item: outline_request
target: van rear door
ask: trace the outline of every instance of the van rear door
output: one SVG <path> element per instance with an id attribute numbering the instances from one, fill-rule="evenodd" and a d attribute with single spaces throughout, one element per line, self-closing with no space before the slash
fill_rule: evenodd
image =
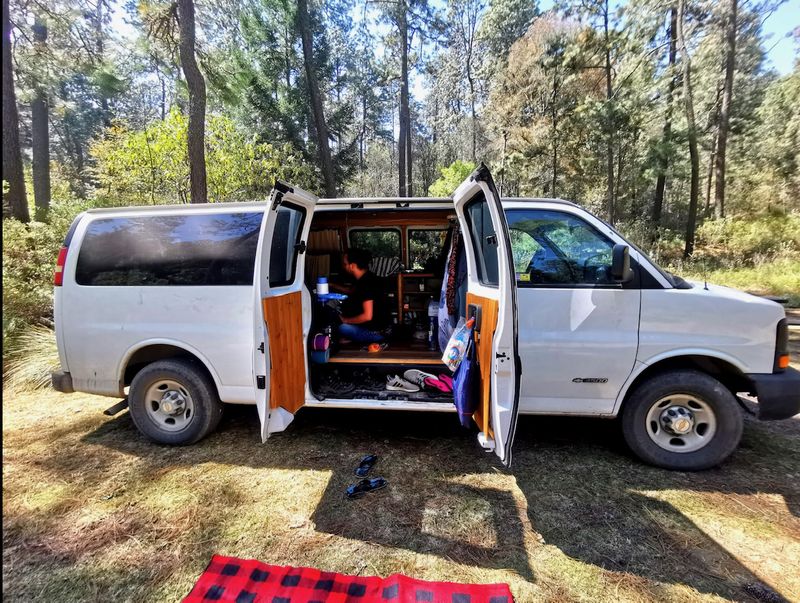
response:
<path id="1" fill-rule="evenodd" d="M 318 198 L 294 186 L 276 182 L 263 221 L 257 256 L 254 292 L 256 296 L 254 330 L 253 374 L 257 405 L 261 426 L 262 441 L 266 440 L 270 433 L 283 431 L 293 419 L 295 413 L 305 402 L 307 373 L 305 353 L 305 334 L 303 328 L 303 311 L 302 292 L 304 284 L 304 262 L 306 245 L 312 217 Z"/>
<path id="2" fill-rule="evenodd" d="M 520 372 L 517 338 L 517 311 L 515 274 L 509 233 L 504 212 L 489 170 L 483 163 L 454 193 L 454 202 L 462 233 L 461 242 L 465 247 L 468 272 L 467 315 L 476 317 L 475 332 L 476 356 L 479 364 L 481 401 L 474 418 L 480 429 L 478 440 L 484 448 L 494 451 L 504 465 L 509 466 L 512 458 L 511 452 L 517 421 L 519 398 Z"/>

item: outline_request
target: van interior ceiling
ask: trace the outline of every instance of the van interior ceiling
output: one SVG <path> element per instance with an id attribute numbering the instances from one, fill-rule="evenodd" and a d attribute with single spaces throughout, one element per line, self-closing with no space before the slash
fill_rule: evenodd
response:
<path id="1" fill-rule="evenodd" d="M 402 376 L 410 368 L 437 375 L 451 375 L 443 363 L 438 324 L 436 319 L 451 242 L 456 223 L 452 209 L 403 209 L 363 209 L 320 211 L 314 213 L 305 259 L 305 283 L 313 298 L 312 325 L 309 335 L 309 384 L 312 394 L 319 399 L 382 400 L 398 400 L 451 403 L 453 394 L 426 387 L 417 392 L 387 390 L 387 379 L 394 375 Z M 350 342 L 340 343 L 334 326 L 329 349 L 323 353 L 314 350 L 314 340 L 331 322 L 331 310 L 343 302 L 333 301 L 321 302 L 313 295 L 320 277 L 326 277 L 333 293 L 333 285 L 351 286 L 355 279 L 344 270 L 343 259 L 348 249 L 366 249 L 371 257 L 369 269 L 380 282 L 381 303 L 373 306 L 382 310 L 387 327 L 382 332 L 386 349 L 371 352 L 367 343 Z"/>

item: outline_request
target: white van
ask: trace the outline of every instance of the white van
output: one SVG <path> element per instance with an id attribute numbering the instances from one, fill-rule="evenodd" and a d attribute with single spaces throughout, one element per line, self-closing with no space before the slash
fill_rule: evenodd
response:
<path id="1" fill-rule="evenodd" d="M 293 186 L 277 183 L 269 202 L 91 210 L 76 217 L 59 256 L 55 279 L 55 322 L 61 369 L 52 379 L 55 389 L 126 398 L 132 419 L 143 435 L 164 444 L 193 444 L 215 429 L 225 404 L 256 404 L 263 438 L 286 429 L 300 407 L 453 411 L 452 397 L 440 393 L 384 391 L 384 377 L 414 368 L 444 373 L 440 352 L 413 338 L 395 341 L 378 354 L 355 347 L 338 349 L 319 364 L 310 362 L 315 316 L 322 306 L 312 292 L 318 276 L 335 276 L 341 252 L 349 247 L 372 247 L 381 267 L 396 266 L 384 276 L 398 327 L 426 317 L 426 303 L 438 300 L 444 275 L 426 270 L 422 253 L 442 245 L 448 230 L 458 230 L 466 261 L 465 287 L 459 294 L 459 314 L 476 317 L 475 341 L 481 383 L 479 406 L 474 415 L 480 444 L 509 465 L 518 413 L 621 418 L 626 443 L 644 461 L 667 468 L 698 470 L 718 464 L 735 450 L 744 428 L 737 391 L 757 396 L 760 419 L 783 419 L 800 412 L 800 372 L 788 367 L 788 331 L 783 309 L 777 303 L 723 287 L 687 282 L 662 270 L 609 225 L 574 204 L 556 199 L 499 199 L 489 171 L 482 165 L 447 199 L 319 199 Z"/>

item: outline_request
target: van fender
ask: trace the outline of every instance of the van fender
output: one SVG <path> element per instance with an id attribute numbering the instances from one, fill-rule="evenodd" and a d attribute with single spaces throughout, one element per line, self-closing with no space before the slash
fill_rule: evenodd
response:
<path id="1" fill-rule="evenodd" d="M 637 359 L 630 375 L 621 388 L 615 401 L 611 416 L 617 416 L 631 386 L 640 375 L 646 370 L 656 364 L 665 360 L 678 358 L 686 356 L 701 356 L 724 361 L 733 366 L 743 373 L 747 373 L 748 369 L 740 360 L 732 356 L 716 350 L 703 348 L 682 348 L 680 349 L 675 349 L 660 353 L 644 361 Z"/>
<path id="2" fill-rule="evenodd" d="M 130 360 L 137 351 L 152 345 L 168 345 L 182 349 L 197 358 L 205 367 L 211 375 L 218 392 L 221 392 L 222 385 L 218 375 L 213 366 L 207 357 L 194 347 L 184 342 L 178 340 L 162 338 L 153 338 L 136 343 L 127 350 L 117 368 L 118 379 L 120 394 L 123 396 L 125 371 Z"/>

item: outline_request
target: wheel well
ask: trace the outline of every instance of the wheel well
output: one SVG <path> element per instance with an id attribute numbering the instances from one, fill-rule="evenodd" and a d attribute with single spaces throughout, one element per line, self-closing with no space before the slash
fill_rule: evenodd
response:
<path id="1" fill-rule="evenodd" d="M 177 346 L 166 344 L 154 344 L 142 348 L 138 350 L 129 358 L 124 371 L 123 380 L 123 386 L 129 386 L 138 372 L 155 361 L 167 359 L 180 359 L 191 360 L 205 374 L 216 389 L 216 383 L 208 367 L 197 356 L 186 350 Z"/>
<path id="2" fill-rule="evenodd" d="M 633 391 L 642 383 L 654 376 L 665 372 L 677 370 L 695 370 L 709 375 L 715 378 L 728 388 L 734 395 L 739 392 L 749 392 L 752 388 L 750 381 L 739 369 L 730 363 L 720 359 L 709 356 L 697 355 L 687 355 L 662 360 L 648 367 L 637 376 L 627 390 L 623 404 L 627 401 Z"/>

